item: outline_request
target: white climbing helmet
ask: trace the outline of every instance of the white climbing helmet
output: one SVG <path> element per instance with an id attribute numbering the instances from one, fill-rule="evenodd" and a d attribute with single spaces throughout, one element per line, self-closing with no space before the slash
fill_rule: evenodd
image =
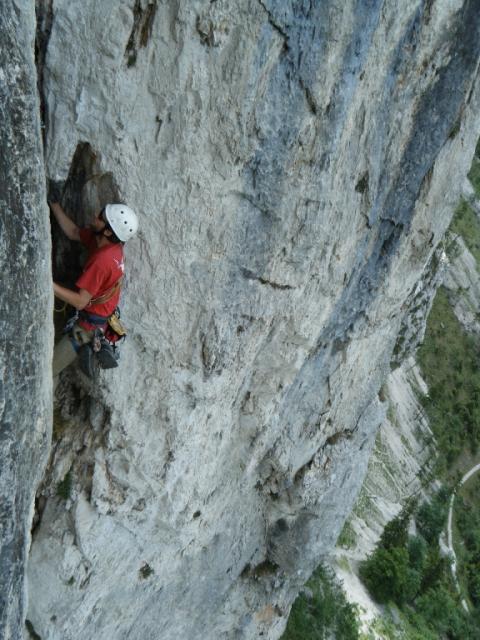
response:
<path id="1" fill-rule="evenodd" d="M 125 242 L 134 236 L 138 229 L 138 218 L 134 211 L 129 207 L 123 204 L 107 204 L 105 208 L 105 217 L 113 231 L 120 241 Z"/>

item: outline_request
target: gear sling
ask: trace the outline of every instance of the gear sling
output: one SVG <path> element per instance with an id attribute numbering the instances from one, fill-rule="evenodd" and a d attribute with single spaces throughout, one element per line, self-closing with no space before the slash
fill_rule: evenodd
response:
<path id="1" fill-rule="evenodd" d="M 78 354 L 80 367 L 89 378 L 94 376 L 94 355 L 102 369 L 117 368 L 119 355 L 116 350 L 116 343 L 127 335 L 127 331 L 120 321 L 120 312 L 118 306 L 111 315 L 107 317 L 90 314 L 84 310 L 79 311 L 72 319 L 73 322 L 67 324 L 66 331 L 70 331 L 72 343 Z M 91 340 L 80 345 L 75 339 L 75 332 L 71 330 L 77 319 L 81 320 L 94 327 Z M 111 289 L 101 296 L 91 300 L 88 306 L 95 304 L 101 304 L 111 299 L 122 286 L 123 276 L 115 284 Z"/>

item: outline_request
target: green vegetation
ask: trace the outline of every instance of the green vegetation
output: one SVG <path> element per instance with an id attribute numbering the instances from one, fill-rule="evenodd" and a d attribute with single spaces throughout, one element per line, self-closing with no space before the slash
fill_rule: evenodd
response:
<path id="1" fill-rule="evenodd" d="M 32 640 L 42 640 L 41 636 L 37 634 L 30 620 L 27 619 L 25 622 L 25 626 L 28 632 L 29 636 Z"/>
<path id="2" fill-rule="evenodd" d="M 480 521 L 479 508 L 480 484 L 478 480 L 474 495 L 457 495 L 456 508 L 456 527 L 461 543 L 456 551 L 459 562 L 459 577 L 474 609 L 471 613 L 465 612 L 452 579 L 449 560 L 441 554 L 438 542 L 441 531 L 445 527 L 451 489 L 443 488 L 421 506 L 411 503 L 386 527 L 374 552 L 360 567 L 360 576 L 375 600 L 385 605 L 385 614 L 375 620 L 369 632 L 360 636 L 354 608 L 346 602 L 340 586 L 329 572 L 321 568 L 316 571 L 308 585 L 311 596 L 303 594 L 295 602 L 283 640 L 315 640 L 331 637 L 347 640 L 351 638 L 368 640 L 381 637 L 386 640 L 480 640 Z M 480 442 L 480 338 L 466 333 L 455 316 L 445 288 L 439 288 L 427 321 L 425 339 L 418 351 L 417 358 L 430 392 L 426 398 L 418 389 L 418 395 L 428 417 L 436 442 L 438 458 L 434 465 L 428 464 L 425 470 L 424 487 L 436 477 L 455 484 L 459 479 L 451 469 L 454 462 L 458 475 L 468 452 L 476 456 Z M 480 268 L 480 221 L 470 204 L 462 199 L 456 211 L 445 241 L 445 250 L 451 260 L 457 258 L 461 250 L 455 238 L 460 235 Z M 376 517 L 376 507 L 363 486 L 354 510 L 358 516 L 368 514 L 370 520 Z M 468 178 L 480 199 L 480 139 Z M 355 544 L 355 532 L 347 522 L 337 544 L 346 549 Z M 399 336 L 395 349 L 393 361 L 404 349 L 405 336 Z M 417 536 L 408 535 L 408 526 L 413 517 L 416 523 Z M 387 415 L 393 425 L 396 421 L 394 407 L 389 407 Z M 452 138 L 459 132 L 458 122 L 451 131 Z M 381 402 L 388 399 L 383 388 L 379 395 Z M 382 445 L 379 440 L 376 444 L 378 453 Z M 432 269 L 436 269 L 436 262 L 432 259 Z"/>
<path id="3" fill-rule="evenodd" d="M 451 493 L 451 489 L 441 488 L 433 497 L 430 502 L 424 502 L 418 510 L 416 517 L 417 526 L 424 539 L 430 544 L 435 544 L 440 534 L 444 527 L 448 513 L 449 504 L 449 500 Z"/>
<path id="4" fill-rule="evenodd" d="M 142 579 L 146 579 L 151 576 L 154 572 L 153 568 L 147 563 L 144 563 L 140 569 L 139 570 L 139 577 Z"/>
<path id="5" fill-rule="evenodd" d="M 480 222 L 472 207 L 463 198 L 456 211 L 449 229 L 451 233 L 462 237 L 467 247 L 479 264 L 480 262 Z M 478 162 L 479 168 L 479 174 L 478 178 L 480 186 L 480 162 Z"/>
<path id="6" fill-rule="evenodd" d="M 460 255 L 462 251 L 460 245 L 457 241 L 458 234 L 448 230 L 446 233 L 444 240 L 444 248 L 450 262 L 454 262 Z"/>
<path id="7" fill-rule="evenodd" d="M 406 509 L 390 522 L 386 526 L 375 551 L 360 567 L 360 576 L 367 587 L 378 603 L 394 602 L 399 605 L 412 600 L 419 591 L 421 580 L 421 572 L 424 567 L 425 559 L 421 552 L 423 548 L 421 541 L 415 539 L 409 540 L 408 531 L 408 523 L 410 516 L 410 509 Z"/>
<path id="8" fill-rule="evenodd" d="M 352 526 L 348 520 L 345 523 L 341 533 L 337 541 L 337 546 L 346 549 L 353 548 L 355 544 L 356 540 L 356 534 Z"/>
<path id="9" fill-rule="evenodd" d="M 399 515 L 388 523 L 385 527 L 379 541 L 379 546 L 387 549 L 391 549 L 397 547 L 403 547 L 407 544 L 408 536 L 407 531 L 408 527 L 408 523 L 414 508 L 414 502 L 411 502 L 401 511 Z"/>
<path id="10" fill-rule="evenodd" d="M 475 609 L 470 615 L 464 611 L 452 579 L 449 562 L 440 552 L 438 539 L 446 524 L 451 488 L 444 488 L 418 507 L 412 504 L 386 527 L 375 551 L 360 567 L 360 576 L 376 601 L 388 606 L 386 615 L 376 621 L 371 630 L 387 640 L 435 640 L 439 638 L 467 640 L 480 638 L 480 519 L 478 507 L 480 484 L 479 480 L 475 489 L 456 497 L 456 530 L 461 541 L 458 545 L 459 577 Z M 427 414 L 437 443 L 438 459 L 433 475 L 454 483 L 459 480 L 451 468 L 454 462 L 458 473 L 462 467 L 461 460 L 477 453 L 480 442 L 480 373 L 479 369 L 480 339 L 466 333 L 455 316 L 445 288 L 439 289 L 428 319 L 424 342 L 418 351 L 418 360 L 429 389 L 429 396 L 419 396 Z M 454 238 L 461 236 L 480 267 L 480 222 L 472 207 L 463 199 L 457 209 L 446 239 L 446 251 L 451 259 L 458 257 L 459 247 Z M 476 193 L 480 198 L 480 158 L 475 157 L 469 176 Z M 418 535 L 408 536 L 408 524 L 413 516 L 416 522 Z M 480 140 L 475 153 L 480 156 Z"/>
<path id="11" fill-rule="evenodd" d="M 462 609 L 451 579 L 448 560 L 441 555 L 438 545 L 438 531 L 445 525 L 446 511 L 445 507 L 447 492 L 441 489 L 430 502 L 422 504 L 416 512 L 417 525 L 421 535 L 408 536 L 408 511 L 403 512 L 389 524 L 389 532 L 381 538 L 375 552 L 360 566 L 360 576 L 376 601 L 383 604 L 395 604 L 402 615 L 402 633 L 398 636 L 393 631 L 384 637 L 425 640 L 446 637 L 452 640 L 478 640 L 477 622 Z"/>
<path id="12" fill-rule="evenodd" d="M 281 640 L 321 640 L 332 637 L 344 640 L 359 640 L 359 629 L 355 607 L 347 602 L 341 587 L 331 570 L 321 566 L 314 573 L 306 586 L 306 592 L 299 595 L 292 608 L 287 627 Z"/>
<path id="13" fill-rule="evenodd" d="M 445 471 L 459 455 L 465 447 L 469 447 L 472 452 L 476 452 L 480 441 L 480 372 L 478 366 L 478 357 L 479 349 L 478 338 L 466 334 L 457 319 L 449 303 L 446 290 L 440 287 L 427 322 L 427 328 L 424 342 L 418 351 L 418 359 L 429 390 L 429 395 L 422 400 L 438 444 L 440 469 Z"/>
<path id="14" fill-rule="evenodd" d="M 480 602 L 480 518 L 476 516 L 478 504 L 466 504 L 459 495 L 456 502 L 457 529 L 463 543 L 457 549 L 459 564 L 459 577 L 476 609 L 469 615 L 463 610 L 452 580 L 448 561 L 441 557 L 438 542 L 440 533 L 445 526 L 451 489 L 443 489 L 416 510 L 415 518 L 419 537 L 410 538 L 402 554 L 388 550 L 393 585 L 388 585 L 388 594 L 380 579 L 373 580 L 387 551 L 380 546 L 362 567 L 368 587 L 377 599 L 386 597 L 400 606 L 410 625 L 418 630 L 423 629 L 423 637 L 460 639 L 479 638 Z M 424 342 L 418 351 L 418 360 L 429 389 L 429 396 L 421 398 L 437 442 L 439 458 L 436 475 L 454 481 L 458 480 L 452 472 L 451 465 L 468 452 L 476 455 L 480 441 L 480 374 L 478 364 L 480 342 L 477 336 L 467 334 L 456 318 L 445 289 L 440 287 L 428 319 Z M 457 255 L 453 238 L 459 234 L 476 260 L 480 265 L 480 223 L 474 211 L 463 199 L 456 212 L 449 231 L 447 253 Z M 480 162 L 475 159 L 469 177 L 478 195 L 480 195 Z M 410 571 L 416 572 L 416 579 L 412 579 Z M 408 564 L 404 561 L 407 550 Z"/>
<path id="15" fill-rule="evenodd" d="M 471 487 L 469 491 L 464 491 L 462 495 L 457 495 L 455 503 L 455 519 L 462 542 L 458 549 L 461 561 L 461 574 L 471 602 L 476 609 L 480 610 L 480 515 L 478 509 L 478 504 L 480 493 L 480 480 L 477 476 L 474 480 L 470 480 Z"/>
<path id="16" fill-rule="evenodd" d="M 57 495 L 65 500 L 69 499 L 71 495 L 72 485 L 72 476 L 71 471 L 68 471 L 64 478 L 57 486 Z"/>
<path id="17" fill-rule="evenodd" d="M 480 159 L 478 158 L 479 144 L 477 144 L 476 152 L 476 156 L 473 161 L 468 177 L 475 191 L 477 197 L 480 197 Z"/>
<path id="18" fill-rule="evenodd" d="M 411 616 L 408 617 L 403 613 L 394 607 L 392 607 L 397 622 L 394 621 L 392 613 L 388 612 L 383 616 L 376 619 L 370 626 L 371 632 L 361 636 L 361 640 L 378 640 L 379 637 L 383 640 L 438 640 L 438 635 L 427 628 L 423 619 L 416 619 Z"/>
<path id="19" fill-rule="evenodd" d="M 410 561 L 408 552 L 405 548 L 397 547 L 390 549 L 379 547 L 374 553 L 361 567 L 360 575 L 363 581 L 377 602 L 385 604 L 391 601 L 401 605 L 412 600 L 418 594 L 420 578 L 418 573 L 410 569 Z"/>

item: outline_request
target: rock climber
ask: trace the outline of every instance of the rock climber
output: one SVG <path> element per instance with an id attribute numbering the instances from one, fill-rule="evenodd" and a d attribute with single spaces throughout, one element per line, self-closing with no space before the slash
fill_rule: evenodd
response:
<path id="1" fill-rule="evenodd" d="M 72 290 L 54 282 L 53 286 L 55 296 L 76 309 L 77 313 L 70 325 L 68 332 L 56 345 L 53 358 L 53 375 L 55 383 L 60 372 L 70 364 L 80 355 L 81 368 L 88 375 L 92 375 L 93 358 L 91 345 L 94 337 L 105 330 L 109 319 L 117 308 L 124 271 L 123 244 L 135 235 L 138 229 L 138 219 L 134 211 L 124 204 L 107 204 L 99 213 L 89 227 L 80 228 L 68 216 L 57 201 L 49 204 L 52 212 L 62 230 L 70 240 L 80 242 L 86 246 L 89 253 L 82 273 L 75 283 L 77 290 Z"/>

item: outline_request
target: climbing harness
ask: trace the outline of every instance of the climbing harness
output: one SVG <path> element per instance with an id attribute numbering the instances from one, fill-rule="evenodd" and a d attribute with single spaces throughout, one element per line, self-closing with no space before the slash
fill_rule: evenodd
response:
<path id="1" fill-rule="evenodd" d="M 96 360 L 102 369 L 109 369 L 118 367 L 119 355 L 118 342 L 126 337 L 127 331 L 120 320 L 120 311 L 118 306 L 110 317 L 100 316 L 84 310 L 76 311 L 69 319 L 64 328 L 64 333 L 69 335 L 72 345 L 78 355 L 80 369 L 90 378 L 94 377 L 95 369 L 94 364 Z M 82 327 L 82 320 L 85 326 Z"/>
<path id="2" fill-rule="evenodd" d="M 111 289 L 101 296 L 91 299 L 86 308 L 87 308 L 95 304 L 102 304 L 110 300 L 120 289 L 123 281 L 123 277 L 121 277 L 115 284 Z"/>
<path id="3" fill-rule="evenodd" d="M 120 321 L 120 311 L 117 307 L 110 316 L 102 316 L 88 312 L 88 308 L 96 304 L 103 304 L 112 298 L 121 289 L 123 277 L 116 282 L 114 286 L 102 295 L 92 299 L 84 309 L 75 311 L 65 324 L 63 331 L 68 336 L 73 347 L 77 354 L 80 368 L 89 378 L 94 378 L 95 372 L 95 361 L 103 370 L 118 367 L 119 353 L 117 343 L 122 339 L 126 337 L 127 331 Z M 66 302 L 62 310 L 63 312 L 67 307 Z"/>

